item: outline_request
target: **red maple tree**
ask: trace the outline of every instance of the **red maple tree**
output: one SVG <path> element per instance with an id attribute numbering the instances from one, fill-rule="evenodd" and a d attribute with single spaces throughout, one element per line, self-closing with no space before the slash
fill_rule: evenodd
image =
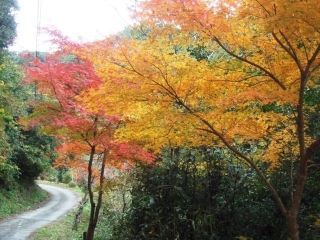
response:
<path id="1" fill-rule="evenodd" d="M 69 50 L 77 46 L 58 35 L 56 42 L 60 45 L 60 49 L 54 53 L 47 55 L 43 61 L 36 58 L 30 63 L 25 66 L 26 78 L 26 83 L 35 84 L 41 96 L 35 101 L 33 114 L 28 120 L 28 124 L 32 126 L 36 125 L 44 127 L 47 131 L 58 137 L 60 144 L 57 149 L 60 154 L 55 163 L 55 165 L 59 167 L 63 166 L 75 169 L 79 172 L 87 170 L 87 188 L 91 207 L 89 223 L 87 231 L 84 235 L 87 240 L 93 239 L 95 227 L 98 221 L 98 217 L 102 201 L 106 164 L 121 169 L 125 169 L 129 168 L 137 161 L 143 161 L 149 163 L 154 162 L 154 156 L 137 145 L 127 142 L 119 142 L 114 138 L 114 134 L 121 122 L 120 116 L 109 116 L 101 111 L 92 111 L 84 106 L 78 99 L 79 95 L 98 87 L 101 81 L 95 73 L 94 69 L 91 63 L 78 57 Z M 94 184 L 98 190 L 97 196 L 94 195 Z"/>

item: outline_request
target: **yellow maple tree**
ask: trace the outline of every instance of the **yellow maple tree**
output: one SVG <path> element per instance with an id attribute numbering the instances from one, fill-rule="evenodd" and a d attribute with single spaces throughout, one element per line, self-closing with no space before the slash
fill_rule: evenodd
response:
<path id="1" fill-rule="evenodd" d="M 80 50 L 80 54 L 94 63 L 97 73 L 104 81 L 104 86 L 97 90 L 81 97 L 81 101 L 85 102 L 90 108 L 104 109 L 112 114 L 120 114 L 126 121 L 125 126 L 118 133 L 119 138 L 134 139 L 140 141 L 155 149 L 159 149 L 167 145 L 190 145 L 194 146 L 219 144 L 223 145 L 254 169 L 270 191 L 287 223 L 289 235 L 294 240 L 299 239 L 298 215 L 307 175 L 308 161 L 316 149 L 320 147 L 320 140 L 306 135 L 304 96 L 306 88 L 319 86 L 320 54 L 320 6 L 317 0 L 299 1 L 273 0 L 242 0 L 207 1 L 195 0 L 150 0 L 141 2 L 137 15 L 141 23 L 131 36 L 116 36 L 86 46 Z M 259 168 L 255 161 L 266 161 L 276 168 L 282 153 L 289 151 L 294 161 L 298 163 L 290 204 L 286 205 L 273 185 Z M 252 141 L 266 144 L 264 151 L 256 152 L 252 155 L 240 151 L 238 147 L 240 143 Z M 275 104 L 290 107 L 290 113 L 285 114 L 273 111 L 264 111 L 262 105 Z M 190 47 L 199 46 L 207 53 L 205 58 L 199 59 L 191 54 Z"/>

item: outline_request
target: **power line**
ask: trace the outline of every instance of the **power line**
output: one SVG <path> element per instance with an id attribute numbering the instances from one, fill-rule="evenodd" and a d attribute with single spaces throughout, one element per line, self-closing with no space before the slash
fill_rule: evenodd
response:
<path id="1" fill-rule="evenodd" d="M 35 56 L 37 60 L 39 57 L 39 53 L 38 49 L 39 45 L 39 39 L 41 24 L 41 8 L 42 8 L 41 4 L 41 0 L 37 0 L 37 20 L 36 25 L 37 23 L 36 30 L 36 37 L 35 42 L 36 40 L 35 47 Z M 34 88 L 34 95 L 35 101 L 37 98 L 37 94 L 38 96 L 37 89 L 37 84 L 35 81 Z"/>
<path id="2" fill-rule="evenodd" d="M 42 4 L 41 0 L 37 0 L 37 21 L 36 25 L 37 23 L 36 30 L 36 45 L 35 43 L 36 47 L 35 51 L 36 57 L 37 58 L 38 58 L 39 38 L 41 26 L 41 11 L 42 7 L 41 2 Z"/>

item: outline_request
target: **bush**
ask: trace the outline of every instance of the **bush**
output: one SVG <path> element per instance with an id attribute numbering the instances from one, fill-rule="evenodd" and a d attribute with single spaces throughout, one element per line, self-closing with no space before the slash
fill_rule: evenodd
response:
<path id="1" fill-rule="evenodd" d="M 8 137 L 11 148 L 9 153 L 8 160 L 9 161 L 18 168 L 19 173 L 18 178 L 19 181 L 32 181 L 39 177 L 40 174 L 45 170 L 49 168 L 52 162 L 55 157 L 55 150 L 54 152 L 55 143 L 53 138 L 46 135 L 40 133 L 38 129 L 24 130 L 14 121 L 12 119 L 7 121 L 6 126 L 6 133 Z"/>
<path id="2" fill-rule="evenodd" d="M 59 168 L 57 173 L 57 177 L 58 181 L 59 182 L 67 184 L 71 182 L 72 181 L 72 177 L 70 171 L 68 169 L 64 168 Z"/>
<path id="3" fill-rule="evenodd" d="M 44 180 L 52 182 L 57 182 L 58 180 L 58 172 L 55 168 L 51 167 L 49 168 L 48 169 L 48 170 L 42 173 L 41 172 L 40 179 L 43 180 Z"/>
<path id="4" fill-rule="evenodd" d="M 71 188 L 75 188 L 77 186 L 75 182 L 69 182 L 68 186 Z"/>
<path id="5" fill-rule="evenodd" d="M 103 214 L 101 225 L 108 233 L 108 240 L 141 240 L 145 239 L 154 240 L 178 239 L 183 240 L 213 240 L 234 239 L 244 236 L 254 239 L 267 240 L 287 240 L 286 225 L 269 192 L 261 183 L 254 171 L 244 166 L 221 149 L 175 149 L 173 153 L 164 153 L 161 161 L 155 166 L 141 166 L 134 171 L 133 176 L 135 180 L 131 182 L 131 204 L 125 212 L 110 209 Z M 301 238 L 307 240 L 318 239 L 320 232 L 315 226 L 316 217 L 320 210 L 319 200 L 320 196 L 320 186 L 317 182 L 320 173 L 310 172 L 311 175 L 307 183 L 305 197 L 303 201 L 301 217 Z M 281 168 L 270 174 L 270 177 L 285 199 L 289 197 L 290 182 L 288 182 L 291 164 L 285 161 Z M 227 165 L 223 164 L 228 161 Z"/>

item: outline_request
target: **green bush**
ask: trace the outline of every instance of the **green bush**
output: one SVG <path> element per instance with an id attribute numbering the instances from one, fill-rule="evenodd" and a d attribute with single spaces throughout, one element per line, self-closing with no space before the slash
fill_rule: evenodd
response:
<path id="1" fill-rule="evenodd" d="M 46 171 L 41 173 L 40 178 L 42 180 L 53 182 L 57 182 L 58 180 L 58 172 L 55 168 L 51 167 L 49 167 Z"/>
<path id="2" fill-rule="evenodd" d="M 241 236 L 245 236 L 249 238 L 263 240 L 287 240 L 286 225 L 269 192 L 259 180 L 254 171 L 244 166 L 222 149 L 175 149 L 164 153 L 160 162 L 155 166 L 141 166 L 134 171 L 131 189 L 131 205 L 123 212 L 104 205 L 109 209 L 102 214 L 100 226 L 106 233 L 104 239 L 117 240 L 140 240 L 144 239 L 155 240 L 177 239 L 182 240 L 212 240 L 235 239 Z M 320 230 L 314 227 L 315 217 L 320 211 L 319 201 L 320 197 L 320 185 L 316 183 L 320 173 L 313 171 L 306 186 L 306 193 L 303 202 L 300 222 L 302 239 L 309 240 L 320 239 Z M 285 161 L 280 169 L 270 174 L 270 178 L 285 199 L 289 198 L 289 190 L 290 185 L 288 181 L 292 163 Z M 227 160 L 228 164 L 224 164 Z"/>
<path id="3" fill-rule="evenodd" d="M 58 182 L 64 183 L 67 184 L 71 182 L 72 181 L 72 177 L 70 171 L 68 169 L 64 168 L 59 168 L 57 172 L 57 176 Z"/>
<path id="4" fill-rule="evenodd" d="M 77 186 L 75 182 L 69 182 L 68 185 L 70 188 L 75 188 Z"/>

